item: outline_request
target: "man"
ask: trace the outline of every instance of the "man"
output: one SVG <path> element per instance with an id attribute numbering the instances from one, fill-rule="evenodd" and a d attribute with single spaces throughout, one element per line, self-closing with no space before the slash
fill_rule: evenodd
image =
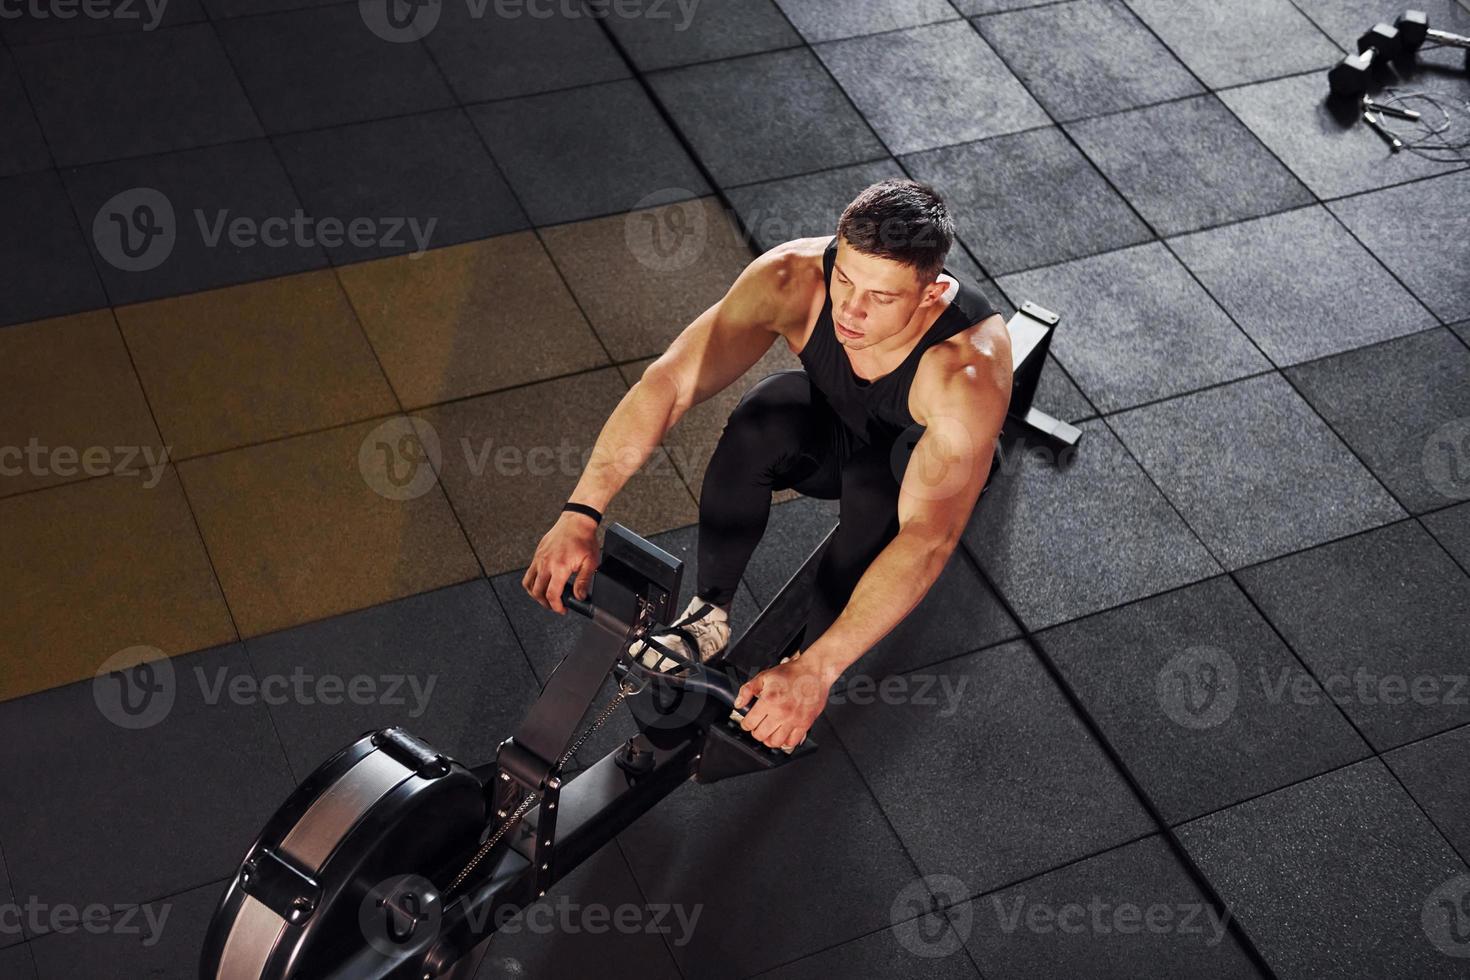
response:
<path id="1" fill-rule="evenodd" d="M 792 487 L 805 495 L 840 500 L 840 526 L 820 560 L 801 652 L 751 679 L 740 691 L 739 707 L 756 700 L 741 724 L 768 747 L 795 748 L 818 717 L 838 676 L 905 618 L 939 577 L 987 481 L 1010 398 L 1012 353 L 1005 322 L 978 290 L 942 270 L 954 237 L 953 221 L 932 187 L 906 179 L 889 179 L 868 187 L 843 211 L 835 237 L 791 240 L 754 259 L 719 302 L 695 319 L 629 390 L 606 424 L 568 504 L 602 510 L 684 413 L 740 378 L 780 338 L 800 357 L 804 370 L 780 371 L 756 382 L 732 412 L 706 470 L 700 504 L 695 598 L 663 639 L 683 643 L 691 656 L 708 660 L 728 644 L 730 604 L 742 573 L 767 524 L 772 491 Z M 597 559 L 596 517 L 567 510 L 541 540 L 522 584 L 540 604 L 563 614 L 562 587 L 575 574 L 575 594 L 585 599 Z M 640 644 L 632 652 L 654 665 L 661 658 Z"/>

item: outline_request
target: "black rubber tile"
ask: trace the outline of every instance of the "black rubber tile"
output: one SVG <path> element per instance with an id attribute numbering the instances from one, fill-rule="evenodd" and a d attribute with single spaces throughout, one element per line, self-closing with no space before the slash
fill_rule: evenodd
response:
<path id="1" fill-rule="evenodd" d="M 1470 571 L 1470 502 L 1446 509 L 1422 518 L 1425 525 L 1447 551 L 1458 560 L 1462 567 Z"/>
<path id="2" fill-rule="evenodd" d="M 1140 17 L 1208 87 L 1212 89 L 1331 66 L 1343 53 L 1288 0 L 1244 0 L 1226 5 L 1209 0 L 1125 0 Z"/>
<path id="3" fill-rule="evenodd" d="M 1376 749 L 1383 751 L 1470 721 L 1470 692 L 1465 685 L 1470 663 L 1464 639 L 1470 632 L 1470 579 L 1416 522 L 1407 521 L 1241 572 L 1240 582 L 1330 695 Z"/>
<path id="4" fill-rule="evenodd" d="M 51 156 L 24 90 L 12 58 L 7 51 L 0 51 L 0 130 L 8 135 L 0 150 L 0 177 L 45 169 L 51 165 Z"/>
<path id="5" fill-rule="evenodd" d="M 970 923 L 969 949 L 989 980 L 1016 980 L 1039 977 L 1085 977 L 1100 980 L 1170 980 L 1181 977 L 1224 980 L 1261 976 L 1232 932 L 1229 913 L 1213 904 L 1199 889 L 1169 845 L 1155 835 L 1049 873 L 1015 887 L 980 898 L 948 913 L 960 924 Z"/>
<path id="6" fill-rule="evenodd" d="M 1295 0 L 1295 4 L 1345 51 L 1356 51 L 1356 40 L 1370 27 L 1377 22 L 1392 24 L 1399 11 L 1372 0 Z M 1413 7 L 1427 13 L 1430 27 L 1462 35 L 1470 34 L 1470 12 L 1456 0 L 1415 0 Z"/>
<path id="7" fill-rule="evenodd" d="M 1067 131 L 1160 235 L 1169 235 L 1312 203 L 1311 194 L 1214 96 L 1208 95 L 1068 124 Z"/>
<path id="8" fill-rule="evenodd" d="M 357 4 L 345 4 L 221 21 L 215 25 L 263 126 L 272 134 L 425 111 L 453 104 L 453 96 L 423 45 L 385 41 L 366 26 Z"/>
<path id="9" fill-rule="evenodd" d="M 649 75 L 650 84 L 717 183 L 724 187 L 763 181 L 873 160 L 886 155 L 882 145 L 813 53 L 807 49 L 793 49 L 670 70 Z"/>
<path id="10" fill-rule="evenodd" d="M 1428 329 L 1438 322 L 1332 215 L 1320 206 L 1312 206 L 1171 239 L 1167 244 L 1268 357 L 1277 365 L 1295 364 Z"/>
<path id="11" fill-rule="evenodd" d="M 208 9 L 210 17 L 217 22 L 231 18 L 261 14 L 277 13 L 304 8 L 328 6 L 341 2 L 341 0 L 198 0 Z"/>
<path id="12" fill-rule="evenodd" d="M 1326 199 L 1361 192 L 1462 168 L 1465 164 L 1429 161 L 1411 152 L 1392 152 L 1380 137 L 1362 123 L 1354 100 L 1330 101 L 1323 71 L 1313 72 L 1223 91 L 1218 96 L 1240 120 L 1319 197 Z"/>
<path id="13" fill-rule="evenodd" d="M 260 128 L 224 52 L 208 24 L 141 34 L 115 35 L 15 48 L 14 57 L 52 153 L 60 167 L 251 138 L 260 135 Z"/>
<path id="14" fill-rule="evenodd" d="M 724 58 L 758 53 L 802 44 L 802 39 L 773 0 L 724 0 L 717 4 L 701 4 L 687 14 L 672 2 L 666 6 L 667 16 L 611 17 L 605 21 L 634 64 L 644 72 Z"/>
<path id="15" fill-rule="evenodd" d="M 1393 521 L 1403 516 L 1402 509 L 1282 377 L 1271 373 L 1113 416 L 1108 423 L 1226 568 L 1238 568 Z"/>
<path id="16" fill-rule="evenodd" d="M 1055 120 L 1064 121 L 1132 108 L 1203 92 L 1202 86 L 1120 0 L 1078 0 L 975 19 L 975 26 Z"/>
<path id="17" fill-rule="evenodd" d="M 973 16 L 1007 11 L 1042 5 L 1049 0 L 952 0 L 955 7 L 967 16 Z"/>
<path id="18" fill-rule="evenodd" d="M 819 45 L 814 49 L 892 153 L 905 154 L 1048 125 L 1051 119 L 979 34 L 965 21 L 952 22 Z"/>
<path id="19" fill-rule="evenodd" d="M 1084 434 L 1077 450 L 1063 468 L 1039 446 L 1011 452 L 965 532 L 964 542 L 986 574 L 1029 629 L 1036 630 L 1215 575 L 1221 569 L 1103 423 L 1095 421 L 1080 426 Z"/>
<path id="20" fill-rule="evenodd" d="M 99 930 L 83 928 L 45 938 L 32 944 L 39 980 L 67 980 L 84 977 L 94 980 L 183 980 L 197 976 L 205 933 L 225 887 L 223 882 L 216 882 L 147 903 L 137 909 L 114 914 Z M 242 854 L 249 842 L 241 841 L 239 848 Z"/>
<path id="21" fill-rule="evenodd" d="M 763 251 L 795 238 L 835 235 L 838 221 L 843 210 L 867 186 L 887 178 L 906 176 L 893 159 L 883 160 L 730 189 L 728 196 L 757 250 Z"/>
<path id="22" fill-rule="evenodd" d="M 424 42 L 461 103 L 507 98 L 629 77 L 629 70 L 593 17 L 564 15 L 534 16 L 529 5 L 514 15 L 496 16 L 496 6 L 448 3 Z M 614 24 L 624 18 L 612 17 Z"/>
<path id="23" fill-rule="evenodd" d="M 882 977 L 886 980 L 978 980 L 981 976 L 965 951 L 962 937 L 941 913 L 911 914 L 925 906 L 920 889 L 900 893 L 906 898 L 902 911 L 896 905 L 893 918 L 909 914 L 891 928 L 822 951 L 757 975 L 750 980 L 829 980 L 834 977 Z"/>
<path id="24" fill-rule="evenodd" d="M 943 0 L 894 0 L 881 4 L 857 4 L 842 0 L 775 0 L 807 41 L 813 43 L 916 26 L 956 18 L 956 10 Z"/>
<path id="25" fill-rule="evenodd" d="M 838 501 L 806 497 L 800 497 L 790 502 L 772 506 L 766 532 L 748 564 L 744 578 L 758 603 L 767 604 L 801 567 L 803 562 L 820 546 L 837 522 L 840 510 Z"/>
<path id="26" fill-rule="evenodd" d="M 916 870 L 863 781 L 837 742 L 830 726 L 819 721 L 813 734 L 820 751 L 778 769 L 707 785 L 687 783 L 620 835 L 619 840 L 646 901 L 701 909 L 701 925 L 685 945 L 670 947 L 683 976 L 711 980 L 744 977 L 890 926 L 895 897 L 914 880 Z"/>
<path id="27" fill-rule="evenodd" d="M 1178 823 L 1366 757 L 1370 749 L 1320 691 L 1312 703 L 1279 696 L 1294 685 L 1317 686 L 1233 582 L 1221 577 L 1044 632 L 1038 639 L 1062 671 L 1108 739 L 1168 822 Z"/>
<path id="28" fill-rule="evenodd" d="M 1464 235 L 1464 208 L 1470 204 L 1470 173 L 1460 171 L 1401 187 L 1392 188 L 1329 203 L 1329 207 L 1367 247 L 1435 313 L 1445 321 L 1457 321 L 1470 316 L 1470 277 L 1464 273 L 1470 265 L 1470 236 Z"/>
<path id="29" fill-rule="evenodd" d="M 1123 247 L 1152 239 L 1151 231 L 1059 129 L 1044 128 L 906 157 L 903 161 L 916 178 L 933 183 L 946 198 L 961 236 L 987 271 L 995 276 Z"/>
<path id="30" fill-rule="evenodd" d="M 328 260 L 319 245 L 319 226 L 295 219 L 305 212 L 268 141 L 261 140 L 72 169 L 63 173 L 71 201 L 85 228 L 92 259 L 114 304 L 124 304 L 324 267 Z"/>
<path id="31" fill-rule="evenodd" d="M 945 694 L 929 704 L 914 689 L 864 705 L 846 704 L 830 707 L 828 715 L 887 816 L 924 874 L 954 876 L 976 895 L 1148 834 L 1155 826 L 1025 642 L 1016 641 L 949 662 L 935 672 Z"/>
<path id="32" fill-rule="evenodd" d="M 4 976 L 7 980 L 37 980 L 31 946 L 27 944 L 15 946 L 0 950 L 0 976 Z"/>
<path id="33" fill-rule="evenodd" d="M 1438 888 L 1467 870 L 1378 760 L 1369 760 L 1193 822 L 1179 831 L 1184 845 L 1281 980 L 1359 977 L 1368 963 L 1375 975 L 1431 979 L 1464 977 L 1463 962 L 1444 954 L 1429 941 L 1423 927 Z"/>
<path id="34" fill-rule="evenodd" d="M 1457 334 L 1466 345 L 1470 348 L 1470 320 L 1464 322 L 1450 325 L 1450 329 Z"/>
<path id="35" fill-rule="evenodd" d="M 709 190 L 704 181 L 637 82 L 623 81 L 472 107 L 468 112 L 534 223 L 540 225 L 570 221 L 630 210 L 657 193 L 659 203 L 695 197 Z"/>
<path id="36" fill-rule="evenodd" d="M 106 306 L 107 300 L 63 186 L 54 171 L 41 171 L 0 180 L 0 209 L 7 217 L 0 225 L 0 266 L 6 270 L 6 288 L 0 292 L 0 326 Z"/>
<path id="37" fill-rule="evenodd" d="M 11 919 L 0 925 L 0 950 L 22 942 L 26 939 L 24 922 Z M 5 864 L 3 854 L 0 854 L 0 902 L 8 908 L 13 906 L 15 896 Z"/>
<path id="38" fill-rule="evenodd" d="M 1384 760 L 1420 806 L 1463 858 L 1470 854 L 1470 770 L 1463 764 L 1470 750 L 1470 727 L 1463 727 L 1405 746 L 1385 755 Z"/>
<path id="39" fill-rule="evenodd" d="M 1295 368 L 1286 373 L 1306 398 L 1409 512 L 1419 513 L 1470 498 L 1470 420 L 1470 351 L 1449 331 L 1437 329 Z"/>
<path id="40" fill-rule="evenodd" d="M 1011 294 L 1023 296 L 1064 317 L 1054 336 L 1052 351 L 1099 410 L 1109 412 L 1269 370 L 1269 363 L 1162 244 L 1156 242 L 1086 258 L 1040 270 L 1001 277 L 1001 285 Z"/>
<path id="41" fill-rule="evenodd" d="M 527 227 L 526 219 L 463 110 L 451 110 L 327 129 L 278 138 L 275 143 L 307 210 L 319 221 L 335 217 L 347 228 L 355 220 L 368 219 L 370 231 L 357 242 L 345 233 L 325 247 L 334 264 L 365 260 L 494 236 Z"/>
<path id="42" fill-rule="evenodd" d="M 5 854 L 15 892 L 54 906 L 145 902 L 228 876 L 253 837 L 293 785 L 264 704 L 239 693 L 249 688 L 252 675 L 243 651 L 237 644 L 155 663 L 149 694 L 143 694 L 136 673 L 126 693 L 114 674 L 0 704 L 0 825 L 5 827 Z"/>
<path id="43" fill-rule="evenodd" d="M 14 46 L 57 40 L 78 39 L 98 35 L 127 34 L 140 35 L 155 32 L 162 28 L 204 21 L 206 17 L 200 0 L 175 0 L 144 2 L 140 0 L 99 0 L 86 4 L 14 4 L 0 20 L 0 38 Z"/>
<path id="44" fill-rule="evenodd" d="M 1097 411 L 1065 372 L 1054 356 L 1049 354 L 1033 402 L 1033 407 L 1056 418 L 1073 423 L 1097 416 Z"/>
<path id="45" fill-rule="evenodd" d="M 370 729 L 398 725 L 471 767 L 493 759 L 498 744 L 513 732 L 540 689 L 488 582 L 477 580 L 251 639 L 246 643 L 259 683 L 287 693 L 271 703 L 271 715 L 296 776 L 302 778 L 333 753 Z"/>

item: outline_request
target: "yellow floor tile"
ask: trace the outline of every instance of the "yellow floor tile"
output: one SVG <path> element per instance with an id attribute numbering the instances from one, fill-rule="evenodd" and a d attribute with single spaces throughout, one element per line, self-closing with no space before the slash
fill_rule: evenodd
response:
<path id="1" fill-rule="evenodd" d="M 469 579 L 478 574 L 478 567 L 430 467 L 413 467 L 419 445 L 406 445 L 402 418 L 354 425 L 183 462 L 179 471 L 240 632 L 248 637 Z M 395 488 L 383 482 L 383 447 L 403 471 L 428 478 L 405 482 L 400 500 L 389 496 Z"/>
<path id="2" fill-rule="evenodd" d="M 592 368 L 609 360 L 533 233 L 525 232 L 425 252 L 417 258 L 404 256 L 342 267 L 337 271 L 404 406 L 409 409 Z"/>
<path id="3" fill-rule="evenodd" d="M 159 424 L 176 457 L 183 458 L 320 429 L 394 412 L 397 405 L 369 346 L 333 273 L 325 270 L 122 307 L 116 311 Z"/>
<path id="4" fill-rule="evenodd" d="M 146 644 L 173 656 L 235 640 L 235 632 L 174 471 L 167 466 L 151 488 L 144 479 L 112 475 L 0 500 L 0 526 L 6 530 L 0 553 L 0 657 L 0 700 L 92 677 L 110 656 L 127 648 Z"/>
<path id="5" fill-rule="evenodd" d="M 0 332 L 0 497 L 38 488 L 156 464 L 162 458 L 162 445 L 117 326 L 109 311 L 98 311 L 3 328 Z"/>

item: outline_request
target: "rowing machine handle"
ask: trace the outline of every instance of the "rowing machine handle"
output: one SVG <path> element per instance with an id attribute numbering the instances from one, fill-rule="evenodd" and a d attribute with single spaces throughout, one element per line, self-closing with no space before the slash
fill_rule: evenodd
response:
<path id="1" fill-rule="evenodd" d="M 574 581 L 570 580 L 565 585 L 562 595 L 562 601 L 565 607 L 578 613 L 590 619 L 594 617 L 594 606 L 591 600 L 584 600 L 576 597 L 574 591 Z"/>

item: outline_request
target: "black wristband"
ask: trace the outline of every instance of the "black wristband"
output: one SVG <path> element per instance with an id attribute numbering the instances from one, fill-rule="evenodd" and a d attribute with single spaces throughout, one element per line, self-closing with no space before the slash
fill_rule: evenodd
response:
<path id="1" fill-rule="evenodd" d="M 597 510 L 589 505 L 568 501 L 562 508 L 563 512 L 570 511 L 583 514 L 592 518 L 600 525 L 604 516 Z"/>

